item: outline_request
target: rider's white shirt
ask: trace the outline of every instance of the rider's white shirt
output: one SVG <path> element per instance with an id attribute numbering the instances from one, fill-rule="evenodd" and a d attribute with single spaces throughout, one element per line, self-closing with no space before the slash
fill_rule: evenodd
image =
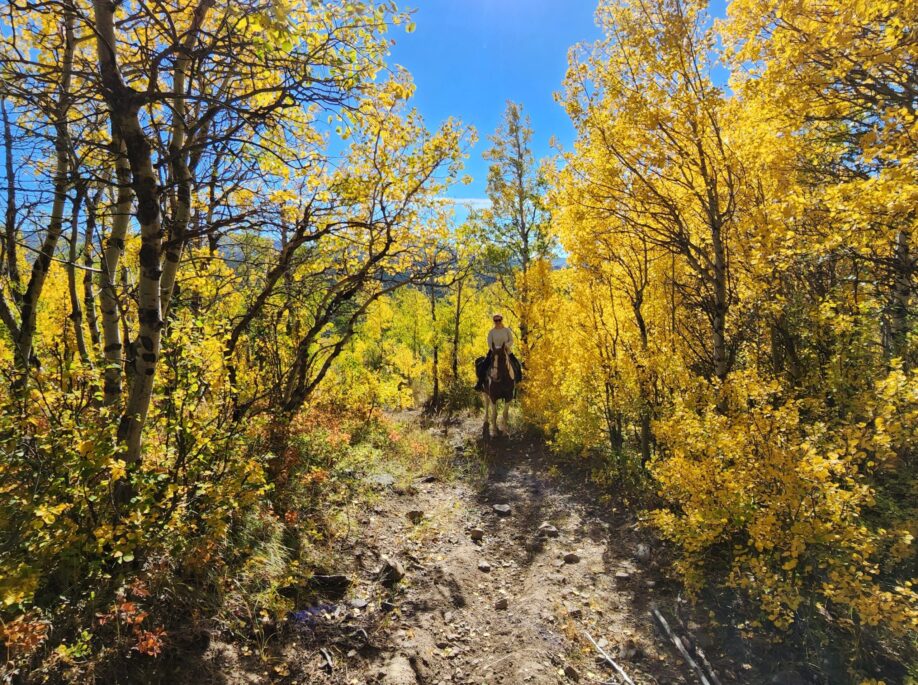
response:
<path id="1" fill-rule="evenodd" d="M 514 338 L 511 330 L 507 327 L 501 328 L 492 328 L 488 334 L 488 345 L 490 349 L 495 349 L 508 343 L 512 345 Z"/>

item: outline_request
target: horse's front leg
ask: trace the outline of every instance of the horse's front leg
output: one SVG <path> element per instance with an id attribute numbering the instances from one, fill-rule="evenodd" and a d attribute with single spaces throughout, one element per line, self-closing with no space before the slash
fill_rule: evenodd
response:
<path id="1" fill-rule="evenodd" d="M 504 400 L 503 404 L 502 421 L 503 425 L 503 429 L 505 432 L 509 432 L 508 424 L 509 406 L 510 402 L 508 400 Z"/>
<path id="2" fill-rule="evenodd" d="M 486 437 L 490 436 L 489 416 L 491 399 L 487 393 L 481 393 L 484 410 L 484 422 L 482 428 L 482 434 Z"/>

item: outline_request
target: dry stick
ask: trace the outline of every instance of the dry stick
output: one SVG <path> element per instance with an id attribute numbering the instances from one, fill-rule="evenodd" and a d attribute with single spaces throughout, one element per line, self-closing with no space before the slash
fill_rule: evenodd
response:
<path id="1" fill-rule="evenodd" d="M 711 685 L 711 682 L 684 646 L 681 639 L 673 633 L 667 621 L 656 607 L 652 607 L 651 611 L 652 615 L 658 622 L 666 634 L 686 661 L 691 667 L 698 677 L 703 685 Z"/>
<path id="2" fill-rule="evenodd" d="M 620 665 L 615 662 L 597 643 L 587 631 L 583 629 L 583 633 L 597 650 L 605 659 L 617 672 L 623 679 L 627 685 L 635 685 L 634 683 Z"/>
<path id="3" fill-rule="evenodd" d="M 711 663 L 702 649 L 694 638 L 680 615 L 677 607 L 675 613 L 677 619 L 682 629 L 692 642 L 694 646 L 693 650 L 701 663 L 701 666 L 706 670 L 707 674 L 714 685 L 722 685 Z"/>

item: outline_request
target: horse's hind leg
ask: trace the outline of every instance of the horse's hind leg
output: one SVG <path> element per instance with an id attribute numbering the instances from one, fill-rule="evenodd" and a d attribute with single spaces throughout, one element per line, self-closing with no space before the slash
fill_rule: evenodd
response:
<path id="1" fill-rule="evenodd" d="M 490 407 L 490 398 L 486 393 L 482 393 L 483 404 L 484 408 L 484 422 L 482 428 L 482 435 L 486 438 L 490 437 L 489 415 Z"/>
<path id="2" fill-rule="evenodd" d="M 502 420 L 503 418 L 503 429 L 505 432 L 509 432 L 508 421 L 509 410 L 509 406 L 510 402 L 508 400 L 504 400 L 503 405 Z"/>

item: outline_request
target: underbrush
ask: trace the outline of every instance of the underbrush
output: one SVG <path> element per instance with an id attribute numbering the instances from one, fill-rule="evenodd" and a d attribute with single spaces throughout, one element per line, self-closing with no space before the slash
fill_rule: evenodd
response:
<path id="1" fill-rule="evenodd" d="M 311 597 L 310 577 L 336 570 L 334 544 L 355 532 L 356 509 L 377 496 L 376 477 L 392 478 L 394 488 L 405 487 L 421 473 L 446 478 L 450 472 L 443 446 L 429 434 L 399 425 L 380 413 L 356 415 L 330 409 L 314 409 L 298 415 L 289 428 L 282 480 L 269 478 L 279 458 L 267 452 L 269 426 L 252 421 L 243 433 L 213 433 L 206 447 L 189 451 L 166 449 L 134 472 L 113 456 L 112 436 L 95 434 L 89 426 L 67 426 L 66 422 L 42 427 L 42 438 L 24 442 L 7 426 L 0 521 L 4 537 L 0 573 L 3 656 L 0 679 L 9 682 L 131 682 L 140 675 L 162 673 L 204 651 L 215 633 L 242 644 L 242 653 L 267 659 L 268 647 L 283 631 L 288 614 Z M 130 484 L 130 500 L 118 503 L 115 486 L 126 479 Z M 175 445 L 165 438 L 157 446 Z"/>
<path id="2" fill-rule="evenodd" d="M 895 368 L 853 400 L 846 414 L 830 411 L 831 403 L 789 397 L 779 385 L 739 371 L 725 388 L 705 387 L 668 407 L 654 424 L 657 452 L 644 469 L 635 443 L 626 441 L 622 451 L 591 445 L 576 452 L 571 435 L 554 446 L 560 459 L 579 462 L 611 502 L 622 502 L 642 517 L 648 530 L 660 538 L 658 555 L 690 595 L 706 605 L 723 609 L 718 619 L 735 627 L 747 639 L 788 645 L 818 683 L 918 683 L 918 596 L 915 591 L 916 480 L 914 457 L 918 411 L 915 376 Z"/>

